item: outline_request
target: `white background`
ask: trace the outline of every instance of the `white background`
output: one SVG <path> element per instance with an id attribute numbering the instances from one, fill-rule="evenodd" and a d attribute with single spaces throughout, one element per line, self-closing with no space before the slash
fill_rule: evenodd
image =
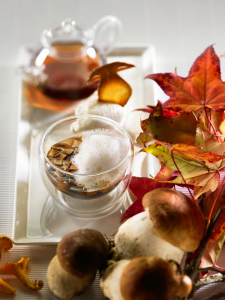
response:
<path id="1" fill-rule="evenodd" d="M 113 15 L 120 19 L 123 25 L 123 33 L 119 40 L 118 45 L 137 45 L 150 44 L 154 45 L 156 52 L 156 59 L 155 64 L 157 72 L 173 72 L 176 66 L 178 75 L 186 76 L 193 62 L 209 45 L 214 44 L 217 55 L 225 52 L 225 0 L 219 0 L 100 0 L 0 0 L 0 146 L 0 210 L 1 214 L 0 227 L 0 234 L 12 235 L 12 226 L 16 155 L 16 146 L 18 117 L 18 101 L 19 97 L 18 90 L 15 84 L 15 73 L 18 51 L 22 45 L 38 41 L 41 35 L 42 30 L 69 17 L 88 28 L 93 26 L 100 18 L 106 15 Z M 34 248 L 26 248 L 26 254 L 32 256 L 36 264 L 40 263 L 45 258 L 47 262 L 52 255 L 48 247 L 39 248 L 40 254 L 32 252 Z M 24 249 L 16 245 L 10 254 L 3 255 L 3 261 L 9 260 L 11 255 L 22 257 Z M 221 58 L 222 78 L 225 72 L 225 58 Z M 163 93 L 157 90 L 157 98 L 164 99 Z M 33 269 L 32 274 L 37 274 L 37 269 Z M 39 299 L 37 294 L 34 299 Z"/>

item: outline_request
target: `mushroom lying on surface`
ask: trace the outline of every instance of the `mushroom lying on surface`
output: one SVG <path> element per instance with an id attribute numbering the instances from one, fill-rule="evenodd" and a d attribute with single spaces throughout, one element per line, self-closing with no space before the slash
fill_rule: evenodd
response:
<path id="1" fill-rule="evenodd" d="M 3 293 L 11 295 L 15 294 L 16 290 L 17 289 L 15 289 L 8 284 L 2 279 L 0 277 L 0 294 Z"/>
<path id="2" fill-rule="evenodd" d="M 0 261 L 1 259 L 1 255 L 2 251 L 6 251 L 10 250 L 13 246 L 13 242 L 12 241 L 9 237 L 4 235 L 0 235 Z M 0 293 L 4 293 L 12 295 L 16 292 L 16 289 L 15 289 L 8 284 L 2 279 L 0 277 Z"/>
<path id="3" fill-rule="evenodd" d="M 0 260 L 1 258 L 1 253 L 2 251 L 6 251 L 10 250 L 13 246 L 13 242 L 12 241 L 9 237 L 4 235 L 0 235 Z"/>
<path id="4" fill-rule="evenodd" d="M 28 258 L 25 256 L 23 256 L 18 262 L 14 263 L 10 262 L 6 263 L 1 267 L 0 272 L 9 275 L 13 275 L 17 277 L 26 287 L 34 291 L 38 291 L 42 289 L 43 287 L 43 282 L 42 280 L 36 281 L 38 280 L 31 281 L 28 277 L 26 269 L 27 264 L 30 260 L 30 258 Z"/>
<path id="5" fill-rule="evenodd" d="M 57 246 L 57 255 L 53 258 L 48 267 L 47 274 L 47 280 L 50 289 L 54 295 L 62 299 L 69 299 L 84 292 L 93 282 L 95 278 L 96 271 L 104 267 L 106 263 L 109 249 L 108 250 L 108 245 L 105 239 L 101 233 L 95 230 L 89 229 L 80 229 L 64 236 Z"/>
<path id="6" fill-rule="evenodd" d="M 145 211 L 134 216 L 121 225 L 115 237 L 115 245 L 120 255 L 121 259 L 131 259 L 135 257 L 146 256 L 157 256 L 167 260 L 173 260 L 180 263 L 183 255 L 183 251 L 194 251 L 198 246 L 201 240 L 204 236 L 205 228 L 205 222 L 204 217 L 200 209 L 190 198 L 178 191 L 172 189 L 160 188 L 147 193 L 143 198 L 142 201 Z"/>
<path id="7" fill-rule="evenodd" d="M 192 288 L 192 281 L 187 275 L 177 275 L 172 264 L 158 257 L 139 257 L 131 260 L 122 260 L 115 263 L 103 271 L 100 281 L 100 286 L 103 294 L 111 300 L 165 300 L 174 300 L 176 296 L 179 297 L 184 297 L 189 294 Z"/>

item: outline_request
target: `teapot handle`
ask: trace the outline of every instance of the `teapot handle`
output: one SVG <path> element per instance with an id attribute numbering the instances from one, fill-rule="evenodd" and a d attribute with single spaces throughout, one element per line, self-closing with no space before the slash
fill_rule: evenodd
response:
<path id="1" fill-rule="evenodd" d="M 122 24 L 120 20 L 113 16 L 106 16 L 102 18 L 93 26 L 94 36 L 95 34 L 94 43 L 94 44 L 99 51 L 106 55 L 109 53 L 114 49 L 116 41 L 117 41 L 122 31 Z"/>

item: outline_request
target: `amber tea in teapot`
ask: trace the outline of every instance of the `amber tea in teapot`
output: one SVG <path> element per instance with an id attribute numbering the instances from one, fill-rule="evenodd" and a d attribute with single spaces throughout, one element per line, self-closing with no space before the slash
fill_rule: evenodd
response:
<path id="1" fill-rule="evenodd" d="M 37 52 L 32 59 L 30 66 L 25 70 L 28 80 L 23 81 L 23 94 L 29 101 L 34 106 L 57 111 L 77 105 L 77 100 L 81 100 L 91 95 L 97 88 L 97 82 L 87 82 L 92 71 L 105 63 L 105 56 L 113 46 L 115 38 L 118 34 L 118 29 L 120 25 L 119 21 L 113 17 L 105 17 L 95 26 L 93 30 L 85 30 L 70 19 L 67 19 L 58 26 L 44 31 L 42 37 L 42 43 L 43 47 Z M 114 39 L 111 39 L 111 45 L 107 45 L 107 39 L 103 37 L 103 28 L 106 33 L 110 27 L 113 34 L 111 32 L 111 38 L 114 34 Z M 102 39 L 106 40 L 105 45 L 102 43 Z M 95 40 L 98 45 L 95 47 Z"/>

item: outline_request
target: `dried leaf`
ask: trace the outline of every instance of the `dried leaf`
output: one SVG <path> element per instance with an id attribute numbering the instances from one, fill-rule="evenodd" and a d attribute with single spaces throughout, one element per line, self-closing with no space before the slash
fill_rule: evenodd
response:
<path id="1" fill-rule="evenodd" d="M 212 126 L 210 126 L 209 120 L 209 118 L 212 123 L 216 131 L 219 131 L 220 125 L 223 119 L 224 111 L 225 110 L 222 110 L 214 111 L 210 109 L 205 107 L 206 108 L 202 108 L 194 112 L 195 115 L 197 120 L 201 119 L 207 128 L 210 128 L 210 133 L 213 134 L 214 134 Z M 207 116 L 206 114 L 207 112 Z"/>
<path id="2" fill-rule="evenodd" d="M 127 102 L 131 96 L 132 92 L 131 88 L 128 83 L 117 74 L 117 72 L 123 70 L 134 67 L 134 65 L 121 62 L 113 62 L 115 63 L 107 64 L 93 71 L 90 76 L 90 81 L 100 80 L 98 88 L 98 99 L 102 101 L 114 103 L 124 106 Z"/>
<path id="3" fill-rule="evenodd" d="M 174 153 L 174 157 L 176 164 L 176 166 L 171 156 L 171 150 L 170 148 L 163 145 L 156 144 L 152 144 L 145 148 L 140 151 L 143 152 L 150 153 L 156 157 L 164 164 L 171 169 L 177 171 L 177 165 L 179 169 L 178 171 L 181 171 L 184 177 L 188 177 L 187 178 L 200 175 L 207 173 L 208 173 L 208 167 L 203 165 L 202 163 L 195 160 L 185 160 L 184 156 L 176 153 Z"/>
<path id="4" fill-rule="evenodd" d="M 208 243 L 207 244 L 205 251 L 201 259 L 201 264 L 200 262 L 199 268 L 206 268 L 212 266 L 216 263 L 218 256 L 217 250 L 218 252 L 217 246 L 218 248 L 217 242 L 211 239 L 210 239 Z"/>
<path id="5" fill-rule="evenodd" d="M 171 147 L 174 149 L 174 153 L 181 154 L 179 155 L 183 156 L 187 158 L 190 158 L 199 162 L 204 161 L 208 163 L 215 163 L 223 159 L 225 159 L 225 156 L 211 152 L 212 151 L 200 151 L 201 149 L 200 147 L 187 145 L 185 144 L 176 144 Z M 220 145 L 217 142 L 218 146 Z"/>
<path id="6" fill-rule="evenodd" d="M 139 145 L 144 145 L 154 140 L 148 133 L 143 132 L 141 133 L 140 133 L 136 140 Z"/>
<path id="7" fill-rule="evenodd" d="M 205 164 L 204 157 L 208 160 L 206 152 L 202 152 L 198 153 L 197 151 L 193 153 L 192 152 L 195 146 L 186 145 L 187 151 L 182 153 L 175 149 L 174 150 L 174 161 L 171 155 L 171 149 L 164 145 L 153 144 L 145 148 L 140 151 L 150 153 L 156 157 L 164 164 L 172 170 L 181 172 L 183 176 L 179 175 L 174 179 L 171 182 L 175 184 L 185 184 L 194 186 L 194 192 L 195 198 L 199 197 L 201 194 L 211 190 L 212 192 L 215 191 L 218 186 L 220 176 L 216 164 Z M 216 155 L 214 160 L 222 158 Z M 212 153 L 209 153 L 209 158 L 211 157 Z M 173 145 L 174 147 L 179 146 L 177 145 Z M 186 181 L 184 183 L 183 177 Z M 187 150 L 190 148 L 190 151 Z M 176 166 L 174 163 L 175 160 Z M 203 153 L 203 155 L 200 154 Z"/>
<path id="8" fill-rule="evenodd" d="M 174 171 L 170 168 L 165 165 L 163 165 L 157 174 L 155 178 L 156 180 L 161 181 L 168 181 L 172 179 L 173 173 Z"/>
<path id="9" fill-rule="evenodd" d="M 196 131 L 197 125 L 197 121 L 192 113 L 185 113 L 177 115 L 171 117 L 159 116 L 150 116 L 148 119 L 141 121 L 141 127 L 144 133 L 153 139 L 165 142 L 172 144 L 179 143 L 194 144 L 195 142 Z M 144 138 L 146 141 L 146 136 L 140 135 L 137 140 L 138 143 L 144 143 Z"/>

